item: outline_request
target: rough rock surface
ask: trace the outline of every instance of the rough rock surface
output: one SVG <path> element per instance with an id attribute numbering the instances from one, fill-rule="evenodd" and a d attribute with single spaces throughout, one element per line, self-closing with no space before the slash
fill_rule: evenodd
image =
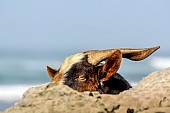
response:
<path id="1" fill-rule="evenodd" d="M 87 92 L 81 93 L 74 90 L 73 90 L 67 86 L 60 84 L 52 83 L 48 83 L 38 87 L 33 87 L 26 91 L 21 100 L 17 102 L 10 108 L 0 113 L 170 113 L 170 68 L 163 70 L 151 73 L 151 74 L 141 80 L 138 85 L 134 87 L 127 91 L 125 91 L 117 95 L 100 94 L 97 92 L 92 92 L 94 93 Z"/>

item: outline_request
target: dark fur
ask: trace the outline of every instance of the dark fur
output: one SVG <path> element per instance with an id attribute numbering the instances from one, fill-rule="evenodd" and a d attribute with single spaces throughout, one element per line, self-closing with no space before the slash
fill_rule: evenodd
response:
<path id="1" fill-rule="evenodd" d="M 117 73 L 111 77 L 108 81 L 103 82 L 103 84 L 102 88 L 104 93 L 107 94 L 118 94 L 123 91 L 125 90 L 129 90 L 127 89 L 131 88 L 131 85 L 119 74 Z"/>
<path id="2" fill-rule="evenodd" d="M 103 85 L 100 84 L 100 80 L 102 75 L 98 75 L 102 73 L 98 72 L 100 69 L 101 71 L 102 65 L 101 67 L 92 65 L 87 61 L 87 56 L 85 56 L 82 60 L 82 61 L 75 64 L 74 64 L 66 74 L 67 74 L 64 79 L 64 84 L 65 84 L 72 88 L 81 92 L 84 91 L 99 91 L 100 93 L 111 94 L 117 94 L 125 90 L 129 90 L 127 89 L 131 88 L 130 84 L 120 75 L 116 73 L 116 74 L 111 77 L 108 81 L 103 82 Z M 84 76 L 86 79 L 86 81 L 80 81 L 79 78 L 80 75 L 84 75 Z"/>
<path id="3" fill-rule="evenodd" d="M 88 64 L 87 57 L 86 55 L 82 60 L 82 61 L 77 63 L 73 65 L 67 73 L 66 72 L 67 76 L 64 79 L 64 84 L 65 84 L 76 90 L 81 91 L 96 91 L 97 89 L 97 81 L 95 80 L 95 76 L 96 72 L 94 71 L 95 69 L 95 67 L 89 63 Z M 86 81 L 80 81 L 79 78 L 80 75 L 84 75 L 84 76 L 86 79 Z"/>

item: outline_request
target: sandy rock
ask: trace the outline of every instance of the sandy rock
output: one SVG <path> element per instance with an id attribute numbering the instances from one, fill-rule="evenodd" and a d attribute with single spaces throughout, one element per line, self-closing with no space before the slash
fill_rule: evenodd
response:
<path id="1" fill-rule="evenodd" d="M 138 85 L 134 87 L 127 91 L 125 91 L 117 95 L 100 94 L 97 92 L 91 92 L 93 93 L 87 92 L 81 93 L 74 90 L 73 90 L 67 86 L 61 84 L 53 83 L 48 83 L 38 87 L 35 87 L 31 88 L 25 92 L 22 99 L 14 104 L 12 107 L 0 113 L 153 113 L 157 112 L 164 113 L 170 113 L 170 68 L 163 70 L 152 73 L 146 77 L 141 80 Z"/>

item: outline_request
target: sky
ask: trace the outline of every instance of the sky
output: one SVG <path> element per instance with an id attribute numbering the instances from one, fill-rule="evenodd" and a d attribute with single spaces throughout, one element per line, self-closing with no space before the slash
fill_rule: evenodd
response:
<path id="1" fill-rule="evenodd" d="M 68 52 L 75 51 L 76 52 L 94 49 L 124 48 L 142 48 L 155 46 L 159 45 L 162 47 L 158 53 L 159 54 L 165 53 L 170 50 L 170 5 L 170 0 L 106 0 L 108 1 L 100 0 L 33 0 L 0 0 L 0 50 L 6 49 L 8 52 L 23 51 L 53 51 L 57 53 Z"/>

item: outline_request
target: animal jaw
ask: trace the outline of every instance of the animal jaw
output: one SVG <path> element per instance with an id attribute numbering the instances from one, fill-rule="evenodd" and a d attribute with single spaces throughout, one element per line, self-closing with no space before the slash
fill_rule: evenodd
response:
<path id="1" fill-rule="evenodd" d="M 61 65 L 59 69 L 59 70 L 54 69 L 48 66 L 47 65 L 47 70 L 49 75 L 52 80 L 53 81 L 57 82 L 62 83 L 71 87 L 72 88 L 81 92 L 86 91 L 98 91 L 101 93 L 110 93 L 115 94 L 128 89 L 131 88 L 130 84 L 120 75 L 116 73 L 118 70 L 120 66 L 122 58 L 126 58 L 132 60 L 139 61 L 137 60 L 142 60 L 149 56 L 150 55 L 160 47 L 158 45 L 157 47 L 140 49 L 120 49 L 100 50 L 93 50 L 80 53 L 67 57 Z M 100 65 L 102 64 L 99 63 L 105 60 L 105 64 Z"/>

